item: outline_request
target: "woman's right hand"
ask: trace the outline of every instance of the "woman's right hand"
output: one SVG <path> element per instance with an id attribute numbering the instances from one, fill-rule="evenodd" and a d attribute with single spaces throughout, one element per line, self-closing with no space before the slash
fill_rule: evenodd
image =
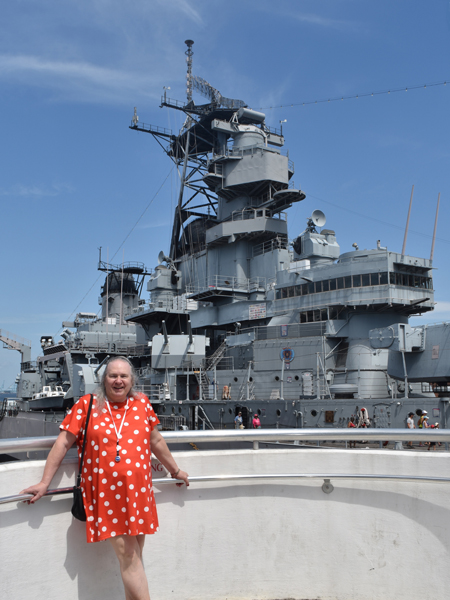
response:
<path id="1" fill-rule="evenodd" d="M 25 489 L 20 492 L 20 494 L 32 494 L 34 498 L 24 501 L 30 504 L 34 504 L 38 500 L 47 492 L 48 486 L 41 482 L 37 484 Z"/>

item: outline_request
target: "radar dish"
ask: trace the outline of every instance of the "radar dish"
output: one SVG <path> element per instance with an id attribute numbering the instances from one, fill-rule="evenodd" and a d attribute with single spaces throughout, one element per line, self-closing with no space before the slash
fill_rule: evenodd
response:
<path id="1" fill-rule="evenodd" d="M 316 209 L 317 210 L 314 210 L 311 216 L 311 219 L 316 226 L 318 227 L 322 227 L 324 226 L 326 222 L 326 218 L 324 213 L 320 210 Z"/>

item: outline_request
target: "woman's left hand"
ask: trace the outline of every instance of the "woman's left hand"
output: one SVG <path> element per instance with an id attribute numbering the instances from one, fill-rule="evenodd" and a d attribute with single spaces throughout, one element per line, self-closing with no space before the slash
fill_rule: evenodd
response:
<path id="1" fill-rule="evenodd" d="M 178 480 L 182 480 L 182 482 L 175 484 L 179 487 L 180 487 L 185 483 L 187 487 L 189 486 L 188 473 L 180 469 L 178 473 L 174 479 Z"/>

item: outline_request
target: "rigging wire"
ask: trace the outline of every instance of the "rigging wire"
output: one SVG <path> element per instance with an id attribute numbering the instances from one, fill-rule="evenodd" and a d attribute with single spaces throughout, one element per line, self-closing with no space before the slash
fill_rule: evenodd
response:
<path id="1" fill-rule="evenodd" d="M 154 195 L 141 214 L 138 218 L 133 226 L 114 253 L 111 258 L 111 262 L 118 253 L 124 246 L 126 242 L 144 216 L 147 211 L 150 207 L 161 191 L 163 187 L 171 175 L 173 170 L 173 165 L 169 171 L 169 172 L 164 180 Z M 76 312 L 82 303 L 86 298 L 101 278 L 103 274 L 100 274 L 86 293 L 74 309 L 69 316 L 67 320 L 69 320 Z M 60 332 L 62 328 L 59 328 L 55 336 Z"/>
<path id="2" fill-rule="evenodd" d="M 440 82 L 428 83 L 397 88 L 386 89 L 377 91 L 367 92 L 360 94 L 345 95 L 325 98 L 318 100 L 314 100 L 278 105 L 273 106 L 259 107 L 259 110 L 269 110 L 281 108 L 289 108 L 340 101 L 382 95 L 388 95 L 392 93 L 405 92 L 420 89 L 425 89 L 428 87 L 447 86 L 447 81 L 442 81 Z"/>
<path id="3" fill-rule="evenodd" d="M 313 195 L 306 192 L 308 198 L 312 198 L 319 201 L 355 215 L 381 224 L 386 226 L 400 230 L 405 230 L 402 226 L 387 222 L 381 219 L 376 218 L 335 203 Z M 409 232 L 432 240 L 432 235 L 421 232 L 411 229 L 409 229 Z M 435 239 L 445 243 L 450 244 L 450 240 L 439 237 Z"/>

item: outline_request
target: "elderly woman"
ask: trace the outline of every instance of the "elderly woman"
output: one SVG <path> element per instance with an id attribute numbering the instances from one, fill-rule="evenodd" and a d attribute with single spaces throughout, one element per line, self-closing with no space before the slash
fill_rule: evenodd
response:
<path id="1" fill-rule="evenodd" d="M 154 533 L 159 529 L 151 477 L 151 452 L 162 463 L 173 477 L 181 481 L 177 485 L 189 485 L 188 474 L 179 468 L 164 439 L 156 427 L 159 422 L 147 397 L 134 391 L 135 375 L 131 362 L 121 356 L 109 360 L 104 371 L 100 386 L 94 399 L 86 434 L 87 440 L 84 459 L 81 485 L 86 515 L 86 530 L 88 543 L 109 539 L 118 558 L 127 600 L 150 600 L 148 585 L 142 559 L 145 535 Z M 55 474 L 67 452 L 76 441 L 80 457 L 90 397 L 85 395 L 77 401 L 60 426 L 61 431 L 47 459 L 41 482 L 22 491 L 33 496 L 29 502 L 34 503 L 45 494 Z"/>

